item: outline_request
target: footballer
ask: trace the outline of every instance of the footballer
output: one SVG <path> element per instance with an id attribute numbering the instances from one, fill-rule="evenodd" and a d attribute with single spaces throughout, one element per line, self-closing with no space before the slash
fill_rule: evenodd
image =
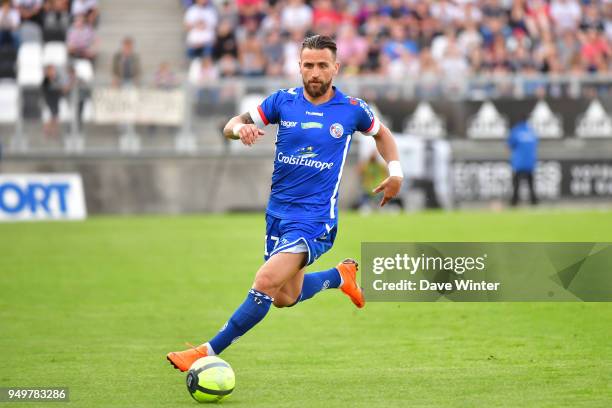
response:
<path id="1" fill-rule="evenodd" d="M 390 174 L 374 191 L 383 193 L 381 207 L 399 193 L 403 177 L 396 144 L 391 133 L 372 112 L 364 101 L 344 94 L 331 84 L 339 69 L 339 64 L 336 60 L 336 44 L 330 37 L 315 35 L 305 39 L 302 45 L 299 64 L 304 87 L 279 90 L 266 98 L 259 106 L 228 121 L 223 131 L 227 138 L 239 140 L 249 147 L 265 134 L 262 128 L 269 124 L 278 124 L 271 192 L 266 212 L 266 223 L 264 263 L 257 272 L 252 286 L 246 298 L 216 335 L 206 343 L 181 352 L 170 352 L 166 357 L 173 366 L 186 372 L 195 361 L 202 357 L 218 355 L 263 319 L 272 305 L 279 307 L 290 307 L 307 300 L 326 288 L 339 288 L 360 309 L 366 304 L 363 293 L 356 280 L 357 262 L 348 258 L 332 269 L 306 274 L 304 270 L 332 247 L 338 230 L 338 192 L 343 170 L 354 131 L 374 138 L 378 151 L 388 164 Z"/>

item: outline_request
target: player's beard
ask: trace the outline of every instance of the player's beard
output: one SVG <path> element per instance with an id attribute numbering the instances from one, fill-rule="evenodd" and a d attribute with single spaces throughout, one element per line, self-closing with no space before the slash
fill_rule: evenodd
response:
<path id="1" fill-rule="evenodd" d="M 328 90 L 331 84 L 331 81 L 326 82 L 320 81 L 315 82 L 317 83 L 312 83 L 312 81 L 307 82 L 303 79 L 304 87 L 305 91 L 313 98 L 317 98 L 325 94 Z"/>

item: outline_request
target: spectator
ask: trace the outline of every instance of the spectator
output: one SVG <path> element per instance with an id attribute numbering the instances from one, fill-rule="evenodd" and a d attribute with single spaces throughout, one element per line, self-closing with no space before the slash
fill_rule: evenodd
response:
<path id="1" fill-rule="evenodd" d="M 583 43 L 581 49 L 581 55 L 586 65 L 589 72 L 608 72 L 607 61 L 611 56 L 611 51 L 610 46 L 607 41 L 602 32 L 590 26 L 586 34 L 583 38 Z"/>
<path id="2" fill-rule="evenodd" d="M 247 33 L 247 37 L 243 42 L 239 44 L 239 54 L 240 72 L 246 76 L 262 76 L 265 72 L 265 59 L 262 50 L 261 42 L 255 32 Z"/>
<path id="3" fill-rule="evenodd" d="M 445 52 L 440 62 L 440 66 L 441 72 L 447 80 L 449 82 L 456 84 L 467 78 L 470 72 L 468 64 L 464 56 L 456 43 L 452 42 L 446 47 Z"/>
<path id="4" fill-rule="evenodd" d="M 76 104 L 77 112 L 77 125 L 79 129 L 82 129 L 83 121 L 83 113 L 86 100 L 91 97 L 91 90 L 90 85 L 80 78 L 77 74 L 74 65 L 70 64 L 68 67 L 68 80 L 63 93 L 66 95 L 70 95 L 69 99 L 72 104 Z"/>
<path id="5" fill-rule="evenodd" d="M 550 12 L 552 20 L 555 24 L 553 25 L 557 33 L 562 33 L 566 31 L 575 31 L 578 27 L 581 21 L 581 13 L 582 11 L 577 1 L 573 0 L 552 0 L 550 7 Z"/>
<path id="6" fill-rule="evenodd" d="M 0 8 L 0 47 L 7 44 L 17 49 L 19 46 L 19 36 L 18 31 L 20 24 L 20 15 L 17 9 L 13 8 L 10 0 L 2 0 Z"/>
<path id="7" fill-rule="evenodd" d="M 349 24 L 345 24 L 340 27 L 337 42 L 337 58 L 342 63 L 346 63 L 349 59 L 353 59 L 357 66 L 361 66 L 365 61 L 367 57 L 368 47 L 367 41 L 362 37 L 358 35 L 353 25 Z"/>
<path id="8" fill-rule="evenodd" d="M 406 6 L 402 0 L 390 0 L 380 8 L 379 14 L 385 17 L 387 17 L 395 22 L 401 22 L 405 17 L 410 15 L 410 10 Z"/>
<path id="9" fill-rule="evenodd" d="M 561 65 L 568 68 L 571 66 L 571 60 L 574 55 L 580 52 L 581 47 L 579 42 L 575 34 L 570 31 L 565 32 L 558 38 L 556 46 L 559 52 L 559 57 Z"/>
<path id="10" fill-rule="evenodd" d="M 277 30 L 282 26 L 282 18 L 280 8 L 281 3 L 277 3 L 277 6 L 269 8 L 268 13 L 262 21 L 260 27 L 260 32 L 266 36 L 270 31 Z"/>
<path id="11" fill-rule="evenodd" d="M 476 24 L 482 22 L 482 14 L 481 10 L 477 7 L 476 1 L 468 0 L 462 5 L 462 9 L 460 13 L 460 17 L 461 21 L 465 24 L 471 22 Z"/>
<path id="12" fill-rule="evenodd" d="M 258 21 L 258 25 L 262 21 L 266 14 L 262 10 L 264 6 L 264 0 L 236 0 L 236 2 L 241 21 L 242 24 L 247 19 L 254 18 Z"/>
<path id="13" fill-rule="evenodd" d="M 540 71 L 544 73 L 548 72 L 548 62 L 552 54 L 553 58 L 558 58 L 558 56 L 555 43 L 552 40 L 553 37 L 551 33 L 544 33 L 537 45 L 533 50 L 533 60 L 536 64 Z"/>
<path id="14" fill-rule="evenodd" d="M 446 53 L 447 48 L 452 45 L 454 47 L 457 43 L 455 31 L 451 28 L 447 28 L 443 35 L 439 35 L 434 38 L 431 44 L 431 52 L 433 57 L 438 61 L 442 60 L 442 59 Z"/>
<path id="15" fill-rule="evenodd" d="M 418 57 L 408 52 L 402 54 L 400 58 L 395 59 L 391 59 L 387 56 L 383 54 L 382 58 L 382 62 L 381 66 L 385 69 L 382 73 L 384 75 L 395 80 L 404 80 L 408 78 L 414 79 L 418 77 L 420 69 Z"/>
<path id="16" fill-rule="evenodd" d="M 97 25 L 98 17 L 99 13 L 97 0 L 72 0 L 71 13 L 74 17 L 79 16 L 83 16 L 88 23 L 93 26 Z"/>
<path id="17" fill-rule="evenodd" d="M 608 41 L 612 42 L 612 1 L 607 0 L 604 6 L 604 30 L 608 39 Z"/>
<path id="18" fill-rule="evenodd" d="M 220 72 L 218 67 L 214 64 L 213 60 L 209 57 L 205 57 L 200 60 L 200 64 L 196 65 L 196 70 L 190 74 L 193 84 L 199 87 L 204 87 L 208 85 L 214 85 L 220 77 Z"/>
<path id="19" fill-rule="evenodd" d="M 76 16 L 73 24 L 68 31 L 66 38 L 66 43 L 69 54 L 72 58 L 78 58 L 87 59 L 93 62 L 96 58 L 98 41 L 94 30 L 86 21 L 84 15 Z"/>
<path id="20" fill-rule="evenodd" d="M 600 11 L 597 4 L 593 2 L 585 5 L 584 9 L 584 13 L 580 25 L 580 29 L 583 31 L 587 31 L 591 28 L 598 30 L 604 28 L 603 20 L 601 16 Z"/>
<path id="21" fill-rule="evenodd" d="M 235 2 L 228 0 L 223 0 L 219 7 L 220 7 L 217 14 L 219 23 L 226 21 L 233 27 L 238 26 L 239 22 L 238 12 L 235 6 Z"/>
<path id="22" fill-rule="evenodd" d="M 511 156 L 510 161 L 513 172 L 512 182 L 513 190 L 511 205 L 516 206 L 519 200 L 519 189 L 520 185 L 523 180 L 527 182 L 529 189 L 531 204 L 536 205 L 538 201 L 535 191 L 534 182 L 534 174 L 537 160 L 538 137 L 534 129 L 524 120 L 515 125 L 511 130 L 507 142 L 511 152 Z"/>
<path id="23" fill-rule="evenodd" d="M 482 49 L 478 47 L 472 49 L 469 53 L 468 58 L 468 62 L 470 67 L 470 71 L 474 74 L 485 74 L 485 69 L 484 57 Z"/>
<path id="24" fill-rule="evenodd" d="M 294 61 L 299 61 L 300 50 L 301 48 L 301 44 L 304 38 L 304 33 L 296 30 L 292 32 L 289 40 L 285 42 L 283 56 L 284 63 L 283 68 L 283 72 L 285 76 L 292 78 L 296 78 L 299 74 L 299 65 Z"/>
<path id="25" fill-rule="evenodd" d="M 518 73 L 522 72 L 524 68 L 532 65 L 533 63 L 531 56 L 528 49 L 521 45 L 516 48 L 512 54 L 509 63 L 510 67 L 513 72 Z"/>
<path id="26" fill-rule="evenodd" d="M 366 73 L 370 74 L 377 73 L 379 70 L 381 65 L 380 62 L 380 57 L 383 53 L 382 52 L 382 42 L 377 35 L 373 34 L 369 34 L 366 38 L 368 46 L 368 50 L 365 62 L 362 66 L 362 73 Z"/>
<path id="27" fill-rule="evenodd" d="M 160 89 L 169 90 L 176 88 L 179 84 L 178 79 L 171 66 L 169 62 L 163 60 L 158 67 L 154 75 L 153 82 L 156 88 Z"/>
<path id="28" fill-rule="evenodd" d="M 58 73 L 57 68 L 53 65 L 44 66 L 44 77 L 42 85 L 42 94 L 45 102 L 50 112 L 50 116 L 48 121 L 44 123 L 43 128 L 45 136 L 50 137 L 57 137 L 59 134 L 58 118 L 59 114 L 59 102 L 64 93 L 65 84 Z"/>
<path id="29" fill-rule="evenodd" d="M 314 31 L 322 35 L 334 36 L 335 32 L 335 28 L 339 26 L 342 22 L 342 15 L 335 9 L 331 0 L 316 0 L 313 13 L 313 23 Z"/>
<path id="30" fill-rule="evenodd" d="M 580 52 L 575 52 L 571 57 L 569 61 L 569 72 L 568 70 L 569 75 L 574 76 L 580 77 L 580 76 L 584 75 L 586 68 L 584 62 L 581 57 Z"/>
<path id="31" fill-rule="evenodd" d="M 396 23 L 396 24 L 391 27 L 391 37 L 383 44 L 383 51 L 391 60 L 399 58 L 405 52 L 409 52 L 414 54 L 418 54 L 418 45 L 413 41 L 406 39 L 404 29 L 402 25 Z"/>
<path id="32" fill-rule="evenodd" d="M 288 0 L 288 4 L 282 8 L 281 17 L 281 26 L 286 31 L 300 30 L 305 32 L 311 28 L 313 21 L 313 13 L 311 8 L 303 2 L 305 0 Z"/>
<path id="33" fill-rule="evenodd" d="M 245 25 L 251 20 L 255 25 L 258 30 L 263 21 L 266 17 L 266 13 L 263 11 L 264 5 L 263 0 L 237 0 L 238 5 L 239 19 L 241 25 Z"/>
<path id="34" fill-rule="evenodd" d="M 238 72 L 238 61 L 234 57 L 229 54 L 225 54 L 218 62 L 219 71 L 219 75 L 223 78 L 232 77 L 236 76 Z"/>
<path id="35" fill-rule="evenodd" d="M 194 85 L 198 88 L 197 93 L 197 99 L 199 104 L 210 105 L 218 102 L 220 89 L 216 87 L 221 74 L 219 69 L 210 57 L 205 57 L 201 59 L 199 64 L 195 65 L 195 71 L 190 72 L 190 79 Z M 228 54 L 222 58 L 233 58 Z"/>
<path id="36" fill-rule="evenodd" d="M 527 20 L 526 11 L 525 0 L 517 0 L 512 2 L 511 8 L 508 21 L 509 28 L 514 36 L 521 37 L 528 35 Z"/>
<path id="37" fill-rule="evenodd" d="M 457 43 L 460 49 L 464 55 L 470 54 L 473 49 L 481 46 L 483 41 L 482 37 L 480 33 L 477 28 L 475 22 L 469 20 L 466 22 L 465 29 L 458 35 Z"/>
<path id="38" fill-rule="evenodd" d="M 234 57 L 238 57 L 238 45 L 234 33 L 233 28 L 228 20 L 222 20 L 218 26 L 217 35 L 216 41 L 213 50 L 213 58 L 218 61 L 223 55 L 228 54 Z"/>
<path id="39" fill-rule="evenodd" d="M 419 67 L 419 84 L 417 88 L 419 96 L 427 98 L 428 97 L 434 97 L 439 95 L 440 91 L 440 77 L 441 71 L 437 62 L 433 57 L 430 49 L 426 47 L 421 51 Z"/>
<path id="40" fill-rule="evenodd" d="M 29 21 L 35 23 L 40 26 L 42 22 L 42 14 L 43 0 L 13 0 L 13 4 L 19 11 L 22 22 Z"/>
<path id="41" fill-rule="evenodd" d="M 531 36 L 531 37 L 536 38 L 541 37 L 543 32 L 550 32 L 550 27 L 551 23 L 550 16 L 550 8 L 548 3 L 544 0 L 527 0 L 527 16 L 526 23 Z"/>
<path id="42" fill-rule="evenodd" d="M 507 14 L 503 7 L 500 4 L 499 0 L 485 0 L 482 8 L 483 18 L 483 24 L 481 30 L 485 46 L 490 46 L 497 35 L 504 35 L 503 31 L 507 26 Z"/>
<path id="43" fill-rule="evenodd" d="M 451 2 L 447 0 L 439 0 L 431 3 L 430 10 L 431 15 L 441 23 L 444 27 L 453 26 L 463 20 L 463 14 L 460 8 L 456 6 Z"/>
<path id="44" fill-rule="evenodd" d="M 141 75 L 140 58 L 134 51 L 134 46 L 133 41 L 129 36 L 122 41 L 121 49 L 114 54 L 112 67 L 113 81 L 114 86 L 138 85 Z"/>
<path id="45" fill-rule="evenodd" d="M 369 36 L 382 37 L 383 33 L 387 30 L 386 26 L 383 24 L 383 20 L 380 15 L 375 14 L 370 16 L 364 23 L 360 28 L 360 32 L 362 32 L 366 37 Z"/>
<path id="46" fill-rule="evenodd" d="M 420 33 L 418 45 L 420 50 L 425 47 L 430 48 L 434 37 L 438 35 L 443 29 L 443 28 L 438 20 L 430 16 L 431 17 L 426 18 L 420 22 Z"/>
<path id="47" fill-rule="evenodd" d="M 355 15 L 355 20 L 358 27 L 363 28 L 366 23 L 373 17 L 378 17 L 378 9 L 376 0 L 366 0 L 361 3 Z"/>
<path id="48" fill-rule="evenodd" d="M 281 76 L 283 68 L 283 59 L 284 45 L 281 39 L 280 31 L 274 30 L 268 33 L 263 46 L 263 52 L 266 63 L 266 75 L 271 76 Z"/>
<path id="49" fill-rule="evenodd" d="M 70 13 L 68 9 L 68 4 L 67 0 L 49 0 L 45 5 L 42 28 L 43 28 L 43 37 L 45 42 L 56 41 L 65 42 L 67 32 L 70 27 L 71 17 Z"/>
<path id="50" fill-rule="evenodd" d="M 509 66 L 509 58 L 505 39 L 503 35 L 499 34 L 494 37 L 493 43 L 490 49 L 491 61 L 495 67 L 502 66 L 508 68 Z"/>
<path id="51" fill-rule="evenodd" d="M 185 14 L 184 23 L 187 33 L 186 39 L 187 45 L 187 51 L 189 58 L 194 58 L 211 55 L 215 38 L 215 32 L 218 20 L 215 8 L 210 4 L 210 0 L 196 0 L 196 3 L 190 7 Z"/>

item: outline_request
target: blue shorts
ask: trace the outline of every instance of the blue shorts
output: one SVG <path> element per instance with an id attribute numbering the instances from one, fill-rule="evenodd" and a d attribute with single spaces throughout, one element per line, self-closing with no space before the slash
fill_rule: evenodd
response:
<path id="1" fill-rule="evenodd" d="M 306 265 L 310 265 L 333 246 L 337 231 L 337 224 L 332 225 L 324 222 L 285 220 L 266 214 L 266 228 L 264 258 L 266 261 L 273 255 L 280 252 L 286 252 L 299 253 L 304 252 L 308 254 Z"/>

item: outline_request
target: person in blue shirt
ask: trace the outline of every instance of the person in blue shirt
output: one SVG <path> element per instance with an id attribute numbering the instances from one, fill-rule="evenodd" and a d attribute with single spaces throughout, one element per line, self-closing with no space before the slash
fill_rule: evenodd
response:
<path id="1" fill-rule="evenodd" d="M 331 288 L 340 288 L 359 309 L 365 305 L 364 295 L 356 280 L 357 262 L 348 258 L 332 269 L 306 274 L 304 270 L 332 247 L 338 230 L 338 194 L 342 173 L 355 131 L 375 139 L 378 151 L 388 164 L 389 176 L 373 190 L 384 193 L 380 205 L 384 205 L 399 193 L 403 177 L 396 144 L 390 130 L 381 123 L 364 101 L 344 94 L 331 83 L 338 72 L 339 64 L 336 60 L 336 43 L 329 37 L 316 35 L 303 40 L 299 64 L 304 87 L 279 90 L 266 98 L 259 106 L 229 120 L 223 131 L 225 136 L 250 146 L 265 134 L 262 128 L 269 124 L 278 124 L 271 191 L 266 213 L 266 225 L 264 263 L 259 269 L 247 297 L 221 329 L 210 341 L 187 350 L 168 353 L 167 358 L 175 368 L 185 371 L 199 358 L 219 354 L 264 318 L 271 306 L 288 307 L 311 298 L 320 291 Z"/>
<path id="2" fill-rule="evenodd" d="M 529 125 L 527 121 L 523 120 L 516 124 L 511 130 L 508 139 L 508 145 L 511 151 L 511 156 L 510 160 L 513 173 L 512 184 L 513 182 L 513 192 L 511 201 L 511 205 L 514 206 L 518 205 L 520 183 L 524 180 L 527 182 L 529 189 L 531 204 L 536 205 L 538 201 L 535 191 L 534 184 L 534 173 L 537 161 L 538 136 L 533 128 Z"/>

